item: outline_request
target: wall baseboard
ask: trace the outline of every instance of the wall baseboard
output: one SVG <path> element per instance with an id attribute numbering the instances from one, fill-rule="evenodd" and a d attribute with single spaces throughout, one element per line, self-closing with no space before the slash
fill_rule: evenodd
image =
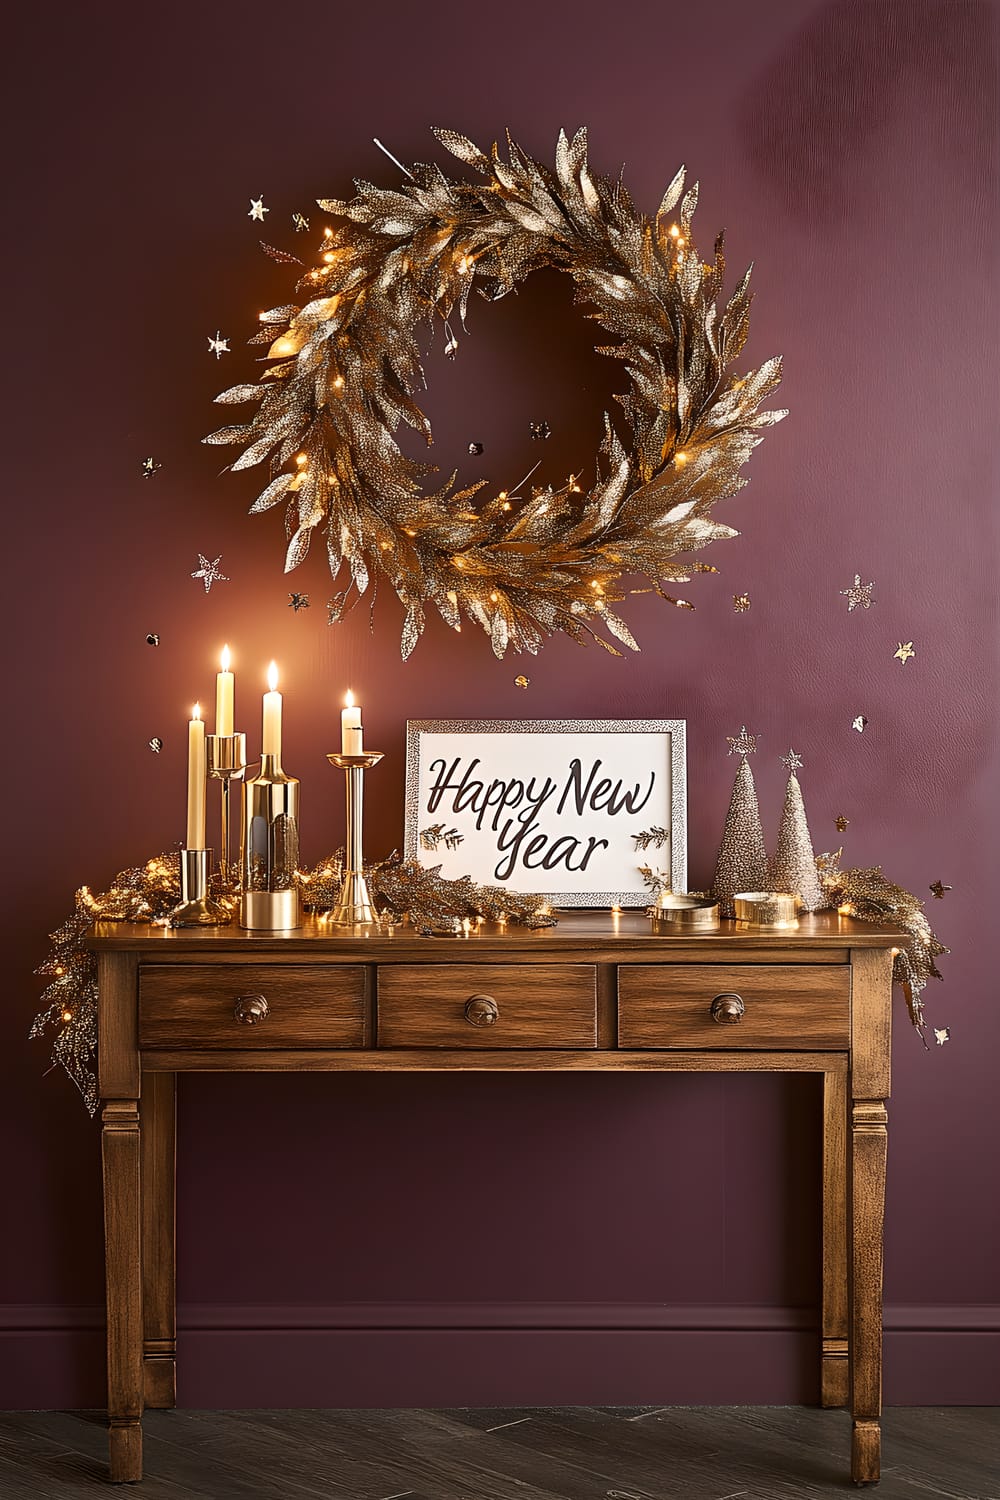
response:
<path id="1" fill-rule="evenodd" d="M 358 1407 L 494 1405 L 775 1404 L 814 1402 L 818 1392 L 816 1309 L 742 1305 L 353 1303 L 324 1305 L 182 1305 L 177 1309 L 182 1356 L 178 1378 L 180 1405 L 191 1407 Z M 959 1305 L 886 1307 L 886 1403 L 911 1405 L 1000 1405 L 1000 1305 Z M 100 1407 L 104 1399 L 102 1306 L 0 1305 L 0 1409 Z"/>

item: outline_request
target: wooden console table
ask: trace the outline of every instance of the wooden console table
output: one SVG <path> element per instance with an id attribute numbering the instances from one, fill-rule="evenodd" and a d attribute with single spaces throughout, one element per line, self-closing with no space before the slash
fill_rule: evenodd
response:
<path id="1" fill-rule="evenodd" d="M 739 932 L 733 922 L 705 934 L 653 937 L 644 915 L 564 913 L 557 927 L 533 932 L 486 924 L 465 938 L 416 938 L 408 928 L 380 936 L 346 935 L 313 919 L 293 934 L 259 935 L 228 928 L 189 931 L 102 923 L 90 937 L 99 965 L 99 1079 L 102 1105 L 111 1479 L 130 1482 L 142 1478 L 142 1410 L 175 1405 L 176 1344 L 174 1219 L 176 1074 L 185 1071 L 810 1071 L 824 1078 L 823 1227 L 821 1387 L 823 1406 L 850 1406 L 853 1421 L 851 1473 L 856 1483 L 875 1483 L 880 1474 L 882 1236 L 890 1063 L 891 950 L 900 933 L 824 912 L 804 919 L 793 933 Z"/>

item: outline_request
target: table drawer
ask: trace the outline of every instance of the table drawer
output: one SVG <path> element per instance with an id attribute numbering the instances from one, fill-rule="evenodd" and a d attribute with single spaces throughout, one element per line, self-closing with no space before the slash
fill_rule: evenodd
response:
<path id="1" fill-rule="evenodd" d="M 759 1049 L 776 1050 L 846 1049 L 849 1043 L 850 973 L 847 965 L 799 966 L 713 965 L 628 965 L 619 967 L 619 1045 L 624 1048 Z M 722 1016 L 721 1022 L 713 1014 L 713 1003 Z M 728 1022 L 724 1016 L 735 1013 L 739 1018 Z"/>
<path id="2" fill-rule="evenodd" d="M 594 1048 L 596 1044 L 596 969 L 593 965 L 495 964 L 429 964 L 425 965 L 383 965 L 378 968 L 378 1044 L 384 1047 L 512 1048 Z"/>
<path id="3" fill-rule="evenodd" d="M 142 966 L 139 972 L 139 1042 L 141 1047 L 262 1049 L 271 1048 L 331 1048 L 364 1046 L 366 1041 L 365 966 L 220 964 L 199 966 L 192 965 Z M 267 1014 L 254 1020 L 261 1007 L 253 997 L 263 997 Z M 238 1019 L 237 1006 L 249 1019 Z"/>

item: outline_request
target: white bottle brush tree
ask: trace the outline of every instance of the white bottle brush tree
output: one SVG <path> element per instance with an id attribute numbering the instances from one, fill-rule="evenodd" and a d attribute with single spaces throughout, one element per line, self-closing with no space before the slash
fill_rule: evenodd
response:
<path id="1" fill-rule="evenodd" d="M 828 904 L 818 876 L 802 794 L 796 771 L 802 764 L 801 758 L 791 749 L 781 760 L 789 769 L 789 773 L 775 856 L 771 872 L 770 888 L 775 891 L 798 893 L 805 911 L 813 912 Z"/>
<path id="2" fill-rule="evenodd" d="M 748 734 L 744 725 L 738 737 L 729 737 L 730 753 L 740 755 L 740 765 L 735 779 L 719 852 L 712 892 L 719 901 L 721 914 L 728 917 L 734 914 L 733 898 L 736 893 L 766 890 L 768 878 L 768 864 L 755 786 L 747 755 L 756 751 L 756 736 Z"/>

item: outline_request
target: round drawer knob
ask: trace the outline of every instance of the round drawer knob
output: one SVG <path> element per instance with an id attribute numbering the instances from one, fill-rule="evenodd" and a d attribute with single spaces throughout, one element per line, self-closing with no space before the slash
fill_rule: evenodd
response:
<path id="1" fill-rule="evenodd" d="M 237 1022 L 248 1025 L 254 1025 L 264 1020 L 269 1015 L 269 1007 L 266 999 L 263 995 L 257 994 L 238 997 L 235 1004 L 234 1013 Z"/>
<path id="2" fill-rule="evenodd" d="M 485 995 L 474 995 L 467 1000 L 465 1007 L 465 1019 L 474 1026 L 492 1026 L 499 1020 L 499 1008 L 493 997 Z"/>
<path id="3" fill-rule="evenodd" d="M 711 1015 L 714 1021 L 721 1024 L 736 1024 L 740 1022 L 745 1012 L 745 1003 L 740 995 L 732 992 L 727 992 L 718 995 L 711 1001 Z"/>

